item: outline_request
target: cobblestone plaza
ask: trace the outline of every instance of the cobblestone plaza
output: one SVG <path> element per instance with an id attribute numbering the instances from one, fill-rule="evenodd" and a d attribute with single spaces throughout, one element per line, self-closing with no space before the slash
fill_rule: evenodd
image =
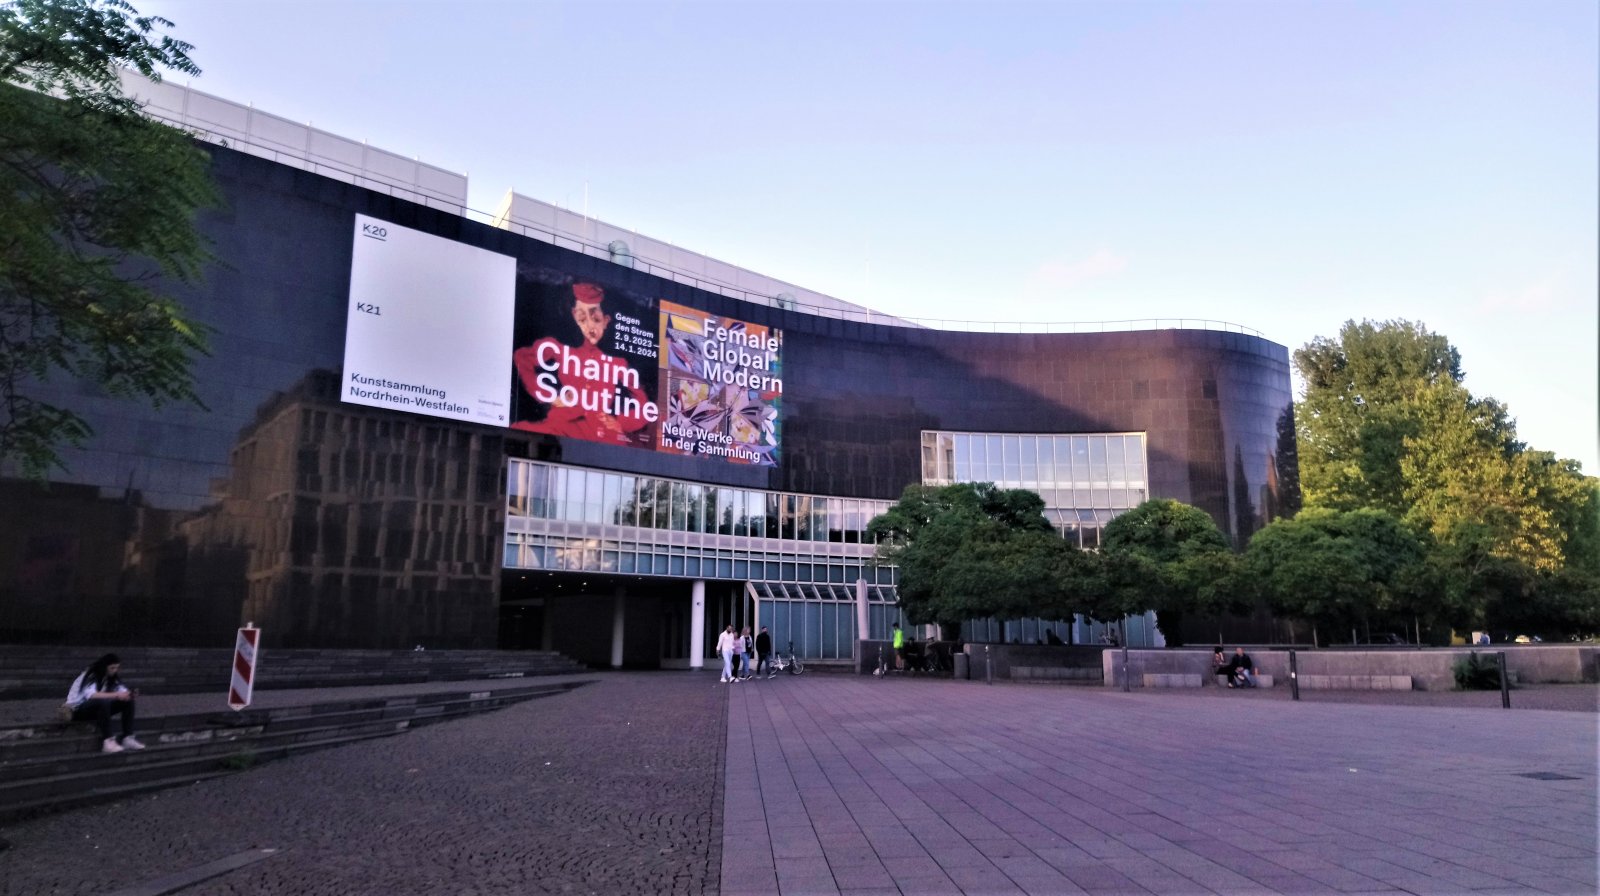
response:
<path id="1" fill-rule="evenodd" d="M 15 825 L 2 832 L 12 847 L 0 855 L 0 894 L 168 893 L 184 874 L 270 849 L 278 852 L 181 889 L 184 894 L 361 893 L 906 893 L 1365 894 L 1594 893 L 1596 885 L 1596 690 L 1592 685 L 1531 687 L 1517 694 L 1519 709 L 1500 710 L 1496 693 L 1327 694 L 1295 704 L 1280 692 L 1165 693 L 820 675 L 720 686 L 709 673 L 604 673 L 569 694 L 395 737 L 295 758 L 185 788 Z"/>

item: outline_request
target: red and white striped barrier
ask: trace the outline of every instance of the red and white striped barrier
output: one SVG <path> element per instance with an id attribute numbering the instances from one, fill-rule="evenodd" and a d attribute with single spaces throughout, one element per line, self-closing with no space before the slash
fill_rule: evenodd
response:
<path id="1" fill-rule="evenodd" d="M 247 623 L 246 627 L 238 629 L 228 700 L 229 707 L 237 712 L 251 703 L 258 650 L 260 630 L 255 628 L 252 623 Z"/>

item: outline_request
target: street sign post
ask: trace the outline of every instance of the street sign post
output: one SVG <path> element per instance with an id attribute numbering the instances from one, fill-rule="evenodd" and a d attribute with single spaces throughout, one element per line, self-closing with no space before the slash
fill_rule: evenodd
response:
<path id="1" fill-rule="evenodd" d="M 231 709 L 238 711 L 249 705 L 252 699 L 253 685 L 257 662 L 260 630 L 255 628 L 252 622 L 247 622 L 246 626 L 238 630 L 228 698 L 228 704 Z"/>

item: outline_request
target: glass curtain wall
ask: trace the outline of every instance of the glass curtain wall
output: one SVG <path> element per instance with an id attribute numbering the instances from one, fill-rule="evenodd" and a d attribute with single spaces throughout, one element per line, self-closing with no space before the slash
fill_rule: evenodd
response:
<path id="1" fill-rule="evenodd" d="M 793 641 L 801 656 L 811 658 L 849 658 L 856 638 L 855 582 L 866 580 L 873 627 L 894 604 L 895 568 L 871 565 L 874 547 L 865 525 L 891 505 L 888 501 L 748 490 L 515 459 L 508 465 L 507 526 L 503 562 L 506 569 L 574 571 L 748 582 L 778 646 Z"/>
<path id="2" fill-rule="evenodd" d="M 923 481 L 930 486 L 966 482 L 991 482 L 1003 488 L 1022 488 L 1037 492 L 1044 501 L 1046 515 L 1064 536 L 1087 548 L 1098 547 L 1102 526 L 1116 515 L 1140 504 L 1149 497 L 1144 433 L 1068 434 L 1008 434 L 926 431 L 922 433 Z"/>
<path id="3" fill-rule="evenodd" d="M 1145 435 L 1141 433 L 1055 434 L 1004 434 L 924 430 L 921 440 L 924 484 L 943 485 L 964 482 L 991 482 L 1002 488 L 1021 488 L 1037 492 L 1045 503 L 1045 514 L 1064 536 L 1084 549 L 1098 549 L 1103 526 L 1116 516 L 1149 499 Z M 1045 629 L 1079 642 L 1103 636 L 1104 626 L 1089 626 L 1080 618 L 1071 623 L 1039 619 L 971 621 L 963 625 L 963 637 L 975 642 L 1046 643 Z M 1125 619 L 1123 627 L 1132 644 L 1156 644 L 1153 614 Z"/>

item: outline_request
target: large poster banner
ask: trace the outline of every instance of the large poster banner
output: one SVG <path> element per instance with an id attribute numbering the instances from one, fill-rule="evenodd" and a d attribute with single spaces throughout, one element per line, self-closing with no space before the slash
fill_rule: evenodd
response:
<path id="1" fill-rule="evenodd" d="M 575 276 L 570 271 L 516 264 L 516 259 L 363 216 L 357 216 L 345 358 L 344 401 L 509 427 L 523 431 L 740 464 L 777 466 L 781 448 L 782 331 L 646 296 L 602 279 Z"/>
<path id="2" fill-rule="evenodd" d="M 659 346 L 656 338 L 654 310 L 646 297 L 546 269 L 519 271 L 514 361 L 517 380 L 514 429 L 602 443 L 654 448 L 663 416 L 658 393 Z"/>
<path id="3" fill-rule="evenodd" d="M 513 258 L 364 216 L 356 215 L 344 361 L 342 397 L 346 402 L 498 426 L 507 426 L 510 348 L 506 332 L 512 324 L 516 264 Z"/>
<path id="4" fill-rule="evenodd" d="M 779 407 L 782 395 L 781 331 L 715 315 L 663 301 L 660 305 L 664 405 L 668 408 L 665 426 L 661 427 L 659 450 L 698 457 L 717 457 L 744 464 L 776 466 L 780 444 Z"/>

